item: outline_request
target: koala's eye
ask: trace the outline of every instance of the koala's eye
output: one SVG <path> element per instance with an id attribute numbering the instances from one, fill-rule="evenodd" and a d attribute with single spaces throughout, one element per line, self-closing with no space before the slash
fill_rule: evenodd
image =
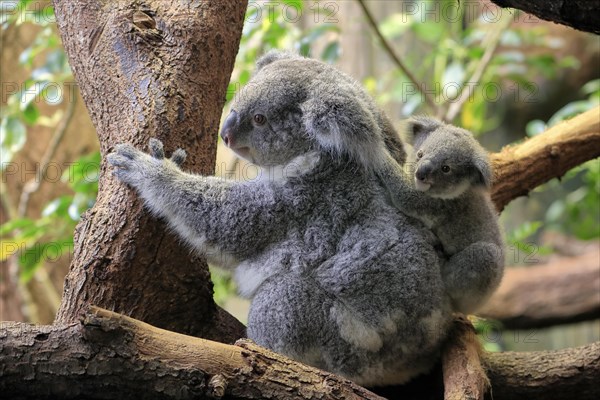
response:
<path id="1" fill-rule="evenodd" d="M 266 118 L 264 115 L 260 114 L 255 114 L 253 118 L 254 122 L 258 125 L 264 125 L 266 122 Z"/>
<path id="2" fill-rule="evenodd" d="M 423 151 L 421 150 L 419 150 L 416 154 L 417 159 L 421 159 L 423 156 Z"/>
<path id="3" fill-rule="evenodd" d="M 443 173 L 449 173 L 451 169 L 450 166 L 446 165 L 443 165 L 441 169 Z"/>

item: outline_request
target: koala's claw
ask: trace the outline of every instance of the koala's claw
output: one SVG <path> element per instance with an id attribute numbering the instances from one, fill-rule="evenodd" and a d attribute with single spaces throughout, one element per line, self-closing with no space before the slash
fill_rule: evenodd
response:
<path id="1" fill-rule="evenodd" d="M 185 160 L 187 156 L 186 152 L 182 149 L 180 148 L 176 150 L 175 151 L 171 157 L 171 161 L 173 162 L 179 167 L 182 165 Z"/>
<path id="2" fill-rule="evenodd" d="M 130 144 L 126 143 L 122 143 L 115 146 L 115 152 L 110 154 L 113 155 L 119 155 L 128 159 L 132 160 L 136 158 L 137 157 L 137 153 L 138 151 Z"/>
<path id="3" fill-rule="evenodd" d="M 108 163 L 115 167 L 123 169 L 127 169 L 129 165 L 132 158 L 120 153 L 121 152 L 116 152 L 108 155 L 107 158 Z"/>
<path id="4" fill-rule="evenodd" d="M 165 155 L 164 152 L 164 148 L 163 144 L 160 140 L 153 138 L 152 137 L 149 141 L 149 147 L 151 156 L 158 159 L 163 159 Z"/>

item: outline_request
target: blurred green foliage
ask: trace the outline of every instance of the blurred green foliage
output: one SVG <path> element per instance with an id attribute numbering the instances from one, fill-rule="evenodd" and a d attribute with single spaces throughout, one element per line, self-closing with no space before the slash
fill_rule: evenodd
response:
<path id="1" fill-rule="evenodd" d="M 62 256 L 71 254 L 73 246 L 73 233 L 82 213 L 94 204 L 97 194 L 97 185 L 99 173 L 100 159 L 99 151 L 79 159 L 70 165 L 61 176 L 61 181 L 71 189 L 72 194 L 61 196 L 50 201 L 46 204 L 39 218 L 33 219 L 22 217 L 12 219 L 0 226 L 0 237 L 2 237 L 2 245 L 0 249 L 0 261 L 6 259 L 14 254 L 18 255 L 18 260 L 20 268 L 20 278 L 25 282 L 31 279 L 37 268 L 47 261 L 51 262 L 56 260 Z"/>
<path id="2" fill-rule="evenodd" d="M 489 131 L 500 125 L 503 119 L 502 113 L 492 104 L 507 96 L 515 102 L 534 101 L 538 90 L 536 83 L 539 77 L 554 78 L 561 69 L 579 67 L 579 61 L 573 57 L 560 57 L 552 55 L 557 49 L 565 45 L 561 38 L 549 35 L 545 27 L 533 27 L 529 24 L 518 24 L 513 22 L 528 18 L 518 12 L 484 6 L 481 14 L 475 13 L 472 2 L 461 3 L 454 0 L 431 0 L 416 2 L 414 7 L 403 7 L 403 12 L 392 14 L 379 24 L 380 31 L 392 42 L 397 41 L 399 47 L 410 43 L 410 47 L 405 53 L 403 60 L 419 81 L 422 87 L 435 101 L 437 109 L 433 109 L 425 104 L 423 94 L 417 91 L 404 73 L 398 69 L 368 79 L 365 84 L 378 98 L 381 103 L 394 102 L 402 104 L 401 117 L 409 116 L 417 112 L 444 115 L 450 105 L 457 100 L 463 89 L 468 96 L 455 121 L 465 128 L 479 134 Z M 500 45 L 485 67 L 479 80 L 473 81 L 474 73 L 481 67 L 486 49 L 496 44 Z"/>
<path id="3" fill-rule="evenodd" d="M 33 24 L 37 33 L 19 56 L 18 65 L 29 74 L 8 97 L 6 106 L 2 108 L 0 127 L 0 172 L 5 173 L 12 165 L 11 160 L 30 138 L 28 134 L 33 127 L 46 127 L 58 131 L 67 111 L 73 104 L 64 104 L 75 101 L 73 79 L 65 54 L 55 28 L 53 9 L 49 3 L 22 1 L 3 1 L 0 5 L 0 21 L 3 32 L 23 24 Z M 24 211 L 12 212 L 11 219 L 0 227 L 2 242 L 0 249 L 0 261 L 16 254 L 20 268 L 19 278 L 26 283 L 40 266 L 71 253 L 73 245 L 73 230 L 82 213 L 94 204 L 97 193 L 97 183 L 99 171 L 100 156 L 97 152 L 81 158 L 70 164 L 59 179 L 71 190 L 71 194 L 53 199 L 46 204 L 40 216 L 34 220 L 23 215 Z M 34 178 L 34 184 L 45 178 L 41 173 Z M 46 105 L 43 113 L 40 108 L 42 102 Z M 7 202 L 6 193 L 1 193 Z"/>
<path id="4" fill-rule="evenodd" d="M 339 36 L 340 30 L 338 25 L 326 22 L 306 29 L 302 29 L 299 19 L 303 13 L 308 12 L 318 15 L 323 14 L 322 21 L 327 21 L 327 16 L 331 11 L 323 8 L 317 3 L 312 4 L 309 9 L 304 8 L 310 3 L 300 0 L 285 0 L 276 6 L 266 7 L 262 3 L 255 0 L 250 0 L 246 14 L 244 28 L 232 78 L 227 91 L 227 102 L 248 82 L 254 69 L 255 61 L 259 56 L 272 49 L 285 49 L 297 52 L 303 55 L 321 59 L 331 63 L 335 62 L 340 56 Z M 319 54 L 314 54 L 315 45 L 319 45 L 322 49 Z"/>

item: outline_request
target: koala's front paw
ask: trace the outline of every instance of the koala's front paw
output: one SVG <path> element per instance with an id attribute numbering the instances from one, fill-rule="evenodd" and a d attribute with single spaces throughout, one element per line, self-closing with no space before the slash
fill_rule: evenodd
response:
<path id="1" fill-rule="evenodd" d="M 107 156 L 107 161 L 114 167 L 113 174 L 121 181 L 135 187 L 139 187 L 141 183 L 156 171 L 160 167 L 156 164 L 162 162 L 136 149 L 131 144 L 120 144 L 115 147 L 115 151 Z"/>
<path id="2" fill-rule="evenodd" d="M 149 142 L 150 155 L 136 149 L 131 144 L 120 144 L 115 147 L 115 151 L 107 156 L 107 161 L 115 168 L 113 174 L 126 183 L 137 188 L 141 187 L 143 183 L 153 179 L 159 177 L 169 169 L 169 162 L 175 165 L 170 169 L 177 169 L 185 161 L 186 155 L 185 151 L 181 149 L 176 150 L 170 159 L 165 159 L 164 148 L 162 142 L 153 138 Z"/>

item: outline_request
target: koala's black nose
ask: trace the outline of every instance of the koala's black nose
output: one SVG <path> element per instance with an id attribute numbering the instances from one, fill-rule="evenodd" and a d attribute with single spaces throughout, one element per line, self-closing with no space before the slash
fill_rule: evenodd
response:
<path id="1" fill-rule="evenodd" d="M 233 140 L 233 134 L 232 132 L 233 128 L 237 123 L 238 119 L 238 115 L 236 111 L 232 110 L 225 120 L 222 127 L 220 134 L 226 146 L 231 147 Z"/>
<path id="2" fill-rule="evenodd" d="M 426 161 L 418 167 L 415 173 L 415 177 L 420 181 L 426 181 L 428 178 L 433 169 L 433 168 L 432 164 L 428 161 Z"/>

